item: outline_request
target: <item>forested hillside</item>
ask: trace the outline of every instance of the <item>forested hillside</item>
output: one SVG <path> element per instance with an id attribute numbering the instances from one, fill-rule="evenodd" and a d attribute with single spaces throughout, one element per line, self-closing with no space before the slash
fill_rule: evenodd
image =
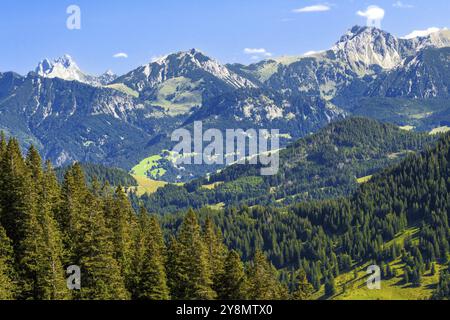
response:
<path id="1" fill-rule="evenodd" d="M 223 244 L 221 234 L 209 219 L 201 226 L 193 210 L 187 213 L 178 231 L 165 238 L 155 215 L 150 216 L 143 208 L 137 214 L 132 208 L 126 195 L 120 187 L 114 190 L 107 186 L 101 186 L 95 179 L 88 185 L 81 165 L 75 164 L 66 171 L 63 183 L 59 184 L 50 163 L 42 164 L 41 159 L 35 148 L 31 147 L 23 159 L 18 141 L 14 139 L 7 141 L 2 135 L 0 144 L 0 299 L 30 299 L 47 300 L 80 299 L 84 300 L 129 299 L 155 300 L 178 299 L 273 299 L 308 298 L 312 292 L 303 272 L 298 274 L 299 289 L 288 290 L 279 280 L 277 271 L 260 251 L 256 250 L 251 263 L 244 264 L 236 251 L 231 251 Z M 68 291 L 66 283 L 66 270 L 67 266 L 79 266 L 81 270 L 81 290 Z"/>
<path id="2" fill-rule="evenodd" d="M 334 200 L 307 202 L 284 208 L 274 208 L 257 206 L 253 208 L 243 207 L 217 212 L 214 221 L 222 228 L 227 244 L 243 253 L 244 260 L 250 256 L 253 248 L 261 248 L 268 256 L 275 266 L 288 272 L 298 268 L 306 271 L 309 280 L 318 291 L 323 283 L 330 285 L 339 274 L 349 272 L 356 266 L 372 261 L 383 267 L 383 274 L 388 278 L 401 276 L 399 284 L 420 287 L 425 273 L 436 272 L 435 264 L 440 262 L 444 269 L 436 296 L 441 297 L 448 292 L 448 276 L 445 270 L 448 266 L 450 232 L 448 215 L 450 202 L 450 136 L 446 135 L 435 146 L 420 154 L 410 156 L 399 165 L 375 175 L 369 183 L 363 184 L 352 197 Z M 177 225 L 175 216 L 165 217 L 167 227 Z M 391 269 L 393 261 L 397 264 L 396 270 L 400 273 L 393 273 Z M 411 235 L 407 231 L 412 229 L 416 230 Z"/>
<path id="3" fill-rule="evenodd" d="M 395 126 L 363 118 L 351 118 L 333 123 L 316 133 L 294 143 L 280 153 L 280 169 L 277 175 L 264 177 L 260 176 L 260 167 L 252 165 L 234 165 L 208 178 L 196 180 L 183 186 L 169 185 L 153 194 L 144 196 L 140 199 L 149 211 L 162 213 L 186 209 L 190 207 L 199 208 L 205 205 L 214 205 L 222 203 L 226 206 L 242 204 L 251 205 L 286 205 L 301 201 L 335 198 L 352 194 L 358 188 L 358 179 L 367 178 L 377 172 L 404 159 L 409 153 L 420 151 L 437 138 L 424 134 L 405 131 Z"/>
<path id="4" fill-rule="evenodd" d="M 217 211 L 206 208 L 196 213 L 190 210 L 183 214 L 163 216 L 161 228 L 157 217 L 141 209 L 136 214 L 123 190 L 100 185 L 95 179 L 88 185 L 81 166 L 76 164 L 66 172 L 63 183 L 59 184 L 50 163 L 42 165 L 40 156 L 33 147 L 23 159 L 17 140 L 0 138 L 0 298 L 38 299 L 305 299 L 314 297 L 325 288 L 324 297 L 334 297 L 336 290 L 335 279 L 366 263 L 375 263 L 383 267 L 383 279 L 398 278 L 403 285 L 420 288 L 424 277 L 440 271 L 441 275 L 434 292 L 433 299 L 448 298 L 448 265 L 450 232 L 448 214 L 450 203 L 450 135 L 446 135 L 434 146 L 419 154 L 412 155 L 399 164 L 376 175 L 351 197 L 334 200 L 308 202 L 280 208 L 258 206 L 251 208 L 244 206 Z M 67 291 L 65 269 L 73 264 L 81 267 L 82 291 Z"/>

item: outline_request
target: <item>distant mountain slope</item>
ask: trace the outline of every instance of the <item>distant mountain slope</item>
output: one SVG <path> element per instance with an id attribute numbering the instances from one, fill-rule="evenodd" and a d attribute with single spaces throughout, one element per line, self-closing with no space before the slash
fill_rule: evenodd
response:
<path id="1" fill-rule="evenodd" d="M 257 87 L 251 81 L 238 75 L 217 61 L 208 57 L 196 49 L 191 50 L 168 55 L 148 64 L 140 67 L 115 80 L 114 83 L 121 83 L 138 92 L 139 92 L 141 99 L 145 99 L 148 103 L 168 108 L 173 113 L 187 113 L 191 108 L 201 106 L 202 101 L 211 97 L 240 88 L 250 88 Z M 179 108 L 174 110 L 175 106 Z"/>
<path id="2" fill-rule="evenodd" d="M 388 97 L 406 97 L 415 99 L 440 98 L 448 98 L 450 95 L 450 47 L 438 49 L 425 49 L 421 51 L 415 56 L 407 58 L 404 62 L 402 67 L 394 70 L 382 76 L 378 80 L 374 82 L 373 88 L 369 88 L 368 94 L 372 96 L 380 95 Z"/>
<path id="3" fill-rule="evenodd" d="M 337 197 L 350 194 L 358 188 L 358 179 L 369 176 L 393 164 L 397 163 L 411 152 L 417 152 L 436 139 L 428 135 L 404 131 L 394 126 L 362 118 L 352 118 L 331 124 L 315 134 L 301 139 L 280 153 L 280 171 L 276 176 L 260 177 L 258 166 L 246 165 L 233 165 L 216 174 L 211 175 L 208 179 L 199 179 L 182 187 L 168 186 L 159 190 L 154 194 L 142 197 L 149 210 L 158 212 L 182 209 L 192 206 L 198 207 L 220 203 L 227 205 L 248 204 L 278 204 L 317 199 Z M 213 185 L 213 189 L 205 189 L 203 185 Z"/>
<path id="4" fill-rule="evenodd" d="M 135 124 L 140 118 L 151 114 L 153 110 L 144 111 L 137 101 L 132 97 L 116 90 L 92 86 L 75 81 L 67 81 L 57 78 L 44 78 L 31 73 L 26 77 L 21 77 L 10 73 L 2 75 L 0 80 L 2 98 L 0 102 L 0 128 L 10 135 L 19 137 L 24 145 L 35 144 L 43 153 L 45 158 L 53 160 L 56 165 L 64 165 L 75 160 L 114 163 L 118 166 L 126 166 L 127 161 L 133 163 L 133 158 L 126 160 L 129 155 L 135 153 L 136 159 L 140 158 L 139 151 L 146 145 L 157 125 L 148 121 L 148 131 L 142 127 Z M 126 152 L 121 160 L 120 154 Z M 163 125 L 163 121 L 159 121 L 159 125 Z"/>

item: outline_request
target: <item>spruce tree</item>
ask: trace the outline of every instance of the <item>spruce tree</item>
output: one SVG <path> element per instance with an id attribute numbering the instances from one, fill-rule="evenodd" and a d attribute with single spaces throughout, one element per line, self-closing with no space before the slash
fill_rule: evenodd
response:
<path id="1" fill-rule="evenodd" d="M 79 258 L 79 265 L 81 269 L 81 291 L 78 293 L 77 298 L 91 300 L 120 300 L 129 299 L 130 295 L 125 286 L 125 282 L 118 263 L 114 256 L 114 251 L 111 231 L 107 228 L 100 201 L 93 195 L 89 193 L 87 198 L 88 214 L 81 217 L 80 226 L 80 242 L 77 247 L 79 251 L 75 253 Z"/>
<path id="2" fill-rule="evenodd" d="M 306 274 L 303 270 L 300 270 L 296 272 L 296 289 L 293 294 L 293 299 L 296 300 L 309 300 L 313 292 L 313 287 L 308 281 Z"/>
<path id="3" fill-rule="evenodd" d="M 15 276 L 14 267 L 13 249 L 12 248 L 10 239 L 7 236 L 4 229 L 0 224 L 0 300 L 10 300 L 15 298 L 16 291 L 16 287 L 14 281 Z M 1 216 L 1 210 L 0 213 Z"/>
<path id="4" fill-rule="evenodd" d="M 53 216 L 53 205 L 51 196 L 56 192 L 52 188 L 54 184 L 52 173 L 48 171 L 44 174 L 40 157 L 35 148 L 31 147 L 28 153 L 26 161 L 31 177 L 30 181 L 31 185 L 30 194 L 33 200 L 33 209 L 26 215 L 24 240 L 20 243 L 21 249 L 20 265 L 22 292 L 23 298 L 31 298 L 39 300 L 59 300 L 68 298 L 69 294 L 66 285 L 62 261 L 63 250 L 61 238 L 56 221 Z"/>
<path id="5" fill-rule="evenodd" d="M 325 284 L 325 294 L 327 297 L 331 297 L 335 295 L 336 293 L 336 289 L 335 280 L 332 274 L 326 279 Z"/>
<path id="6" fill-rule="evenodd" d="M 212 278 L 211 269 L 208 258 L 208 250 L 204 242 L 195 212 L 193 210 L 189 210 L 186 215 L 182 225 L 180 229 L 177 241 L 180 246 L 177 254 L 181 256 L 175 258 L 180 264 L 177 271 L 182 273 L 175 276 L 181 276 L 183 280 L 179 284 L 177 291 L 181 296 L 177 298 L 192 300 L 207 300 L 216 298 L 216 293 L 212 288 L 213 283 Z"/>
<path id="7" fill-rule="evenodd" d="M 245 300 L 247 297 L 247 283 L 246 276 L 243 263 L 242 262 L 239 253 L 233 250 L 229 252 L 224 264 L 224 271 L 220 278 L 220 286 L 218 286 L 218 295 L 219 299 L 226 300 Z"/>
<path id="8" fill-rule="evenodd" d="M 279 283 L 277 271 L 271 263 L 267 259 L 263 252 L 259 250 L 257 250 L 248 273 L 248 291 L 249 299 L 254 300 L 273 300 L 282 299 L 286 289 Z"/>
<path id="9" fill-rule="evenodd" d="M 28 170 L 23 159 L 18 141 L 12 138 L 8 143 L 0 163 L 0 208 L 2 209 L 1 222 L 6 231 L 8 236 L 12 241 L 16 254 L 20 254 L 19 244 L 23 240 L 24 236 L 25 216 L 30 213 L 32 201 L 30 193 L 31 185 Z"/>
<path id="10" fill-rule="evenodd" d="M 144 234 L 143 244 L 144 250 L 142 258 L 142 267 L 139 273 L 138 293 L 137 298 L 139 299 L 152 300 L 168 300 L 170 295 L 167 283 L 166 270 L 165 271 L 166 250 L 162 233 L 159 223 L 155 216 L 148 217 L 147 212 L 139 218 L 143 220 L 141 224 L 142 231 Z"/>
<path id="11" fill-rule="evenodd" d="M 211 218 L 207 217 L 204 228 L 203 236 L 204 242 L 207 248 L 208 256 L 208 262 L 211 269 L 211 275 L 213 283 L 213 289 L 217 292 L 222 285 L 221 280 L 222 275 L 224 272 L 224 268 L 225 260 L 227 256 L 227 249 L 223 242 L 222 236 L 220 232 L 213 223 Z"/>
<path id="12" fill-rule="evenodd" d="M 107 226 L 112 230 L 114 251 L 114 257 L 118 262 L 120 266 L 122 274 L 126 281 L 127 287 L 131 288 L 132 276 L 132 270 L 133 248 L 134 235 L 133 233 L 136 228 L 135 214 L 126 194 L 120 186 L 116 190 L 113 199 L 106 198 L 105 204 L 106 202 L 105 211 Z"/>

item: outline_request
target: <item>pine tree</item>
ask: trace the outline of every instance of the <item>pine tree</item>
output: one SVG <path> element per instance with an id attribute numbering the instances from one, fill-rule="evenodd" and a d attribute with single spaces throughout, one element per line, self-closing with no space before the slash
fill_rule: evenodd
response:
<path id="1" fill-rule="evenodd" d="M 148 217 L 148 214 L 145 212 L 140 214 L 141 224 L 141 230 L 144 234 L 143 241 L 144 250 L 142 258 L 142 268 L 139 272 L 139 280 L 137 294 L 137 299 L 154 300 L 169 300 L 169 294 L 165 266 L 165 252 L 166 250 L 162 233 L 159 223 L 155 216 Z"/>
<path id="2" fill-rule="evenodd" d="M 76 163 L 66 171 L 62 188 L 61 208 L 57 211 L 56 219 L 59 224 L 65 249 L 65 254 L 64 261 L 65 265 L 78 265 L 81 258 L 80 253 L 82 249 L 83 237 L 83 224 L 88 220 L 90 213 L 91 206 L 87 201 L 90 193 L 86 185 L 84 173 L 80 164 Z"/>
<path id="3" fill-rule="evenodd" d="M 208 259 L 208 250 L 204 242 L 195 212 L 193 210 L 189 210 L 179 231 L 178 242 L 181 248 L 180 257 L 181 266 L 180 270 L 184 272 L 183 277 L 185 281 L 181 283 L 182 299 L 207 300 L 216 298 L 216 293 L 212 288 L 213 283 L 212 279 L 211 270 Z"/>
<path id="4" fill-rule="evenodd" d="M 0 163 L 1 161 L 1 160 L 6 151 L 7 147 L 7 140 L 3 131 L 1 131 L 0 134 Z"/>
<path id="5" fill-rule="evenodd" d="M 80 241 L 76 255 L 80 257 L 79 264 L 81 271 L 81 291 L 78 293 L 77 298 L 92 300 L 119 300 L 128 299 L 130 296 L 125 287 L 125 282 L 118 263 L 114 258 L 114 251 L 111 231 L 107 228 L 100 201 L 93 194 L 88 194 L 87 200 L 87 204 L 90 209 L 87 216 L 81 216 L 80 227 Z"/>
<path id="6" fill-rule="evenodd" d="M 224 300 L 245 300 L 247 297 L 246 289 L 247 291 L 247 283 L 246 276 L 243 263 L 241 261 L 239 253 L 233 250 L 229 252 L 224 264 L 224 272 L 221 274 L 219 283 L 222 284 L 218 288 L 218 295 L 219 299 Z"/>
<path id="7" fill-rule="evenodd" d="M 330 275 L 327 279 L 325 283 L 325 294 L 327 297 L 331 297 L 335 295 L 336 293 L 335 279 L 334 279 L 333 275 Z"/>
<path id="8" fill-rule="evenodd" d="M 204 228 L 203 237 L 204 242 L 206 245 L 208 253 L 208 262 L 211 269 L 211 273 L 213 284 L 213 289 L 216 291 L 222 286 L 221 281 L 222 276 L 224 272 L 224 268 L 225 260 L 227 256 L 227 249 L 223 242 L 222 236 L 213 223 L 210 217 L 207 217 Z"/>
<path id="9" fill-rule="evenodd" d="M 28 153 L 26 161 L 28 167 L 31 174 L 31 185 L 30 194 L 33 200 L 33 210 L 29 212 L 26 217 L 24 230 L 25 230 L 24 238 L 20 245 L 22 249 L 22 253 L 20 259 L 21 282 L 24 298 L 31 298 L 39 300 L 59 300 L 68 298 L 69 294 L 67 290 L 62 263 L 63 248 L 61 238 L 57 224 L 53 217 L 51 197 L 55 191 L 51 189 L 53 185 L 55 177 L 48 171 L 44 174 L 40 157 L 35 148 L 31 147 Z"/>
<path id="10" fill-rule="evenodd" d="M 10 240 L 7 236 L 4 229 L 0 224 L 0 300 L 10 300 L 15 298 L 16 289 L 15 284 L 13 281 L 15 272 L 14 271 L 13 251 Z"/>
<path id="11" fill-rule="evenodd" d="M 100 191 L 95 185 L 93 192 L 88 189 L 84 173 L 80 164 L 75 164 L 66 172 L 62 189 L 62 204 L 61 209 L 56 217 L 63 231 L 63 238 L 67 254 L 65 264 L 79 266 L 81 270 L 81 291 L 74 293 L 76 299 L 93 299 L 97 300 L 122 299 L 127 299 L 131 296 L 125 287 L 125 281 L 118 263 L 114 256 L 115 252 L 113 241 L 114 235 L 111 229 L 107 226 L 102 199 L 98 195 Z"/>
<path id="12" fill-rule="evenodd" d="M 31 185 L 27 168 L 21 153 L 19 144 L 17 140 L 11 139 L 8 143 L 0 163 L 0 208 L 2 209 L 1 222 L 6 231 L 8 236 L 12 241 L 16 254 L 20 254 L 19 244 L 24 238 L 25 217 L 30 212 L 32 199 L 30 195 Z"/>
<path id="13" fill-rule="evenodd" d="M 106 199 L 105 215 L 108 227 L 112 230 L 113 235 L 114 257 L 119 263 L 121 268 L 121 272 L 125 279 L 127 287 L 131 288 L 132 274 L 133 244 L 134 237 L 133 233 L 136 228 L 135 214 L 125 193 L 120 185 L 116 190 L 113 199 Z"/>
<path id="14" fill-rule="evenodd" d="M 186 298 L 186 288 L 185 284 L 188 280 L 187 275 L 184 268 L 182 253 L 182 246 L 174 236 L 171 236 L 169 240 L 167 252 L 167 265 L 166 263 L 167 277 L 168 284 L 170 291 L 170 295 L 172 299 L 179 300 Z"/>
<path id="15" fill-rule="evenodd" d="M 308 281 L 306 274 L 303 270 L 300 270 L 296 273 L 296 277 L 297 287 L 293 294 L 293 299 L 296 300 L 309 300 L 313 292 L 313 287 Z"/>
<path id="16" fill-rule="evenodd" d="M 248 273 L 248 289 L 249 299 L 254 300 L 273 300 L 282 299 L 285 292 L 285 288 L 283 288 L 279 282 L 277 272 L 273 265 L 269 262 L 264 254 L 259 250 L 257 250 Z"/>

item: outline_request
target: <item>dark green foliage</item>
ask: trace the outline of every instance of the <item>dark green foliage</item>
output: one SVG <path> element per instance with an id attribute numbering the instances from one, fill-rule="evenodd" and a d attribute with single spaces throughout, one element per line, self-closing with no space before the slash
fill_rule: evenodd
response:
<path id="1" fill-rule="evenodd" d="M 86 179 L 88 184 L 91 184 L 95 178 L 101 185 L 107 183 L 113 186 L 121 186 L 125 187 L 136 186 L 138 185 L 137 181 L 131 175 L 125 171 L 121 169 L 115 168 L 110 168 L 99 164 L 83 163 L 81 165 L 85 173 Z M 64 167 L 56 169 L 58 180 L 62 182 L 64 179 L 65 174 L 70 167 Z"/>
<path id="2" fill-rule="evenodd" d="M 331 297 L 335 295 L 337 291 L 336 290 L 335 281 L 333 276 L 331 275 L 326 279 L 325 284 L 325 294 L 327 297 Z"/>
<path id="3" fill-rule="evenodd" d="M 432 299 L 435 300 L 450 300 L 450 276 L 448 270 L 444 270 L 440 275 L 439 282 L 437 287 L 433 294 Z"/>
<path id="4" fill-rule="evenodd" d="M 224 300 L 242 300 L 246 299 L 247 295 L 247 283 L 246 276 L 243 264 L 241 260 L 238 252 L 231 250 L 226 258 L 224 265 L 224 271 L 221 275 L 219 282 L 221 284 L 217 287 L 218 295 L 219 299 Z"/>

